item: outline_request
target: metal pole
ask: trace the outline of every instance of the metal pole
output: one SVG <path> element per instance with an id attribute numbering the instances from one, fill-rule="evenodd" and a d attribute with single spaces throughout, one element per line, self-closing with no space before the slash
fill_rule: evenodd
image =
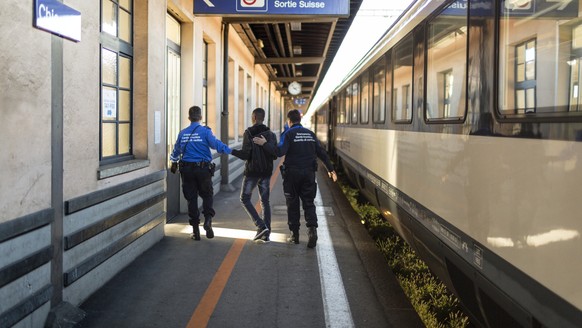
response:
<path id="1" fill-rule="evenodd" d="M 63 290 L 63 244 L 64 204 L 63 149 L 63 94 L 64 90 L 63 83 L 63 41 L 61 37 L 55 36 L 51 36 L 51 134 L 51 165 L 52 169 L 51 178 L 51 206 L 54 212 L 54 220 L 51 227 L 51 242 L 53 249 L 53 258 L 51 264 L 51 281 L 53 288 L 52 300 L 51 301 L 53 308 L 62 302 Z"/>
<path id="2" fill-rule="evenodd" d="M 274 114 L 272 110 L 271 109 L 271 91 L 272 83 L 270 80 L 268 86 L 269 86 L 268 91 L 268 103 L 267 105 L 269 113 L 268 117 L 267 126 L 271 126 L 271 116 Z"/>
<path id="3" fill-rule="evenodd" d="M 223 82 L 223 88 L 222 92 L 223 98 L 222 104 L 221 119 L 220 125 L 221 129 L 220 133 L 222 142 L 228 145 L 229 141 L 229 64 L 229 23 L 224 22 L 222 23 L 223 31 Z M 221 154 L 221 176 L 222 180 L 221 185 L 227 185 L 229 181 L 228 156 L 227 154 Z"/>

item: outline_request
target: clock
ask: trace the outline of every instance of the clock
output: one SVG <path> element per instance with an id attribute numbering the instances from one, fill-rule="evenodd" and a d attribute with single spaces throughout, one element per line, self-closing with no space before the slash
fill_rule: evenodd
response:
<path id="1" fill-rule="evenodd" d="M 293 95 L 297 95 L 301 93 L 301 91 L 302 85 L 299 83 L 295 81 L 289 84 L 288 89 L 289 93 Z"/>

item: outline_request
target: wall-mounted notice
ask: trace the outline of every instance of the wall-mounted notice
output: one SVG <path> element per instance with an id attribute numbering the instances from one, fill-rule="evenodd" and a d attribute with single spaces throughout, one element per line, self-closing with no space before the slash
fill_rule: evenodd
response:
<path id="1" fill-rule="evenodd" d="M 159 111 L 155 111 L 154 116 L 154 142 L 155 144 L 159 144 L 161 141 L 161 112 Z"/>

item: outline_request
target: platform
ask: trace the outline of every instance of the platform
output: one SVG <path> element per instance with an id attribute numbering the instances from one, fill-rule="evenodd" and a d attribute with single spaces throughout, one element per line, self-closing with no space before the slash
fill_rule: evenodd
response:
<path id="1" fill-rule="evenodd" d="M 316 200 L 319 222 L 319 240 L 315 249 L 307 249 L 307 229 L 302 225 L 299 245 L 285 243 L 287 232 L 285 201 L 282 190 L 281 178 L 277 175 L 272 181 L 271 204 L 273 210 L 271 243 L 255 243 L 251 240 L 256 231 L 239 200 L 241 178 L 233 183 L 236 188 L 235 192 L 220 192 L 215 197 L 214 239 L 207 239 L 202 229 L 202 241 L 190 240 L 191 228 L 185 215 L 181 215 L 166 225 L 164 239 L 139 257 L 81 305 L 87 316 L 77 327 L 295 327 L 423 327 L 381 255 L 337 185 L 321 169 L 318 175 L 318 196 Z M 257 203 L 256 191 L 252 202 Z"/>

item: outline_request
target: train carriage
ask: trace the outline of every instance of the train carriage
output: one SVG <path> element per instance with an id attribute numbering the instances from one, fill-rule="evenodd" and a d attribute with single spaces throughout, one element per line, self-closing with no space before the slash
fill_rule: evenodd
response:
<path id="1" fill-rule="evenodd" d="M 443 0 L 414 2 L 359 63 L 314 115 L 318 137 L 327 141 L 328 150 L 335 155 L 352 180 L 435 272 L 458 295 L 473 323 L 486 327 L 578 327 L 582 325 L 582 262 L 579 255 L 582 250 L 582 204 L 576 192 L 582 173 L 578 160 L 582 155 L 582 110 L 580 86 L 582 79 L 582 2 L 566 0 Z"/>

